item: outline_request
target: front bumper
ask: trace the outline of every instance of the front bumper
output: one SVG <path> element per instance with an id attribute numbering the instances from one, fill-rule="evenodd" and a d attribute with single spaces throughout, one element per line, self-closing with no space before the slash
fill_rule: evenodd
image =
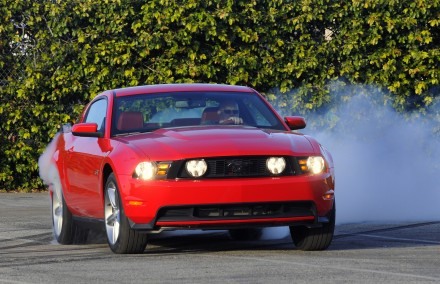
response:
<path id="1" fill-rule="evenodd" d="M 132 228 L 146 230 L 157 230 L 163 228 L 230 228 L 240 226 L 276 226 L 300 224 L 315 224 L 323 220 L 333 206 L 333 179 L 328 172 L 317 176 L 308 175 L 277 177 L 218 179 L 184 180 L 166 180 L 144 181 L 135 179 L 127 175 L 118 175 L 118 180 L 124 212 L 130 221 Z"/>

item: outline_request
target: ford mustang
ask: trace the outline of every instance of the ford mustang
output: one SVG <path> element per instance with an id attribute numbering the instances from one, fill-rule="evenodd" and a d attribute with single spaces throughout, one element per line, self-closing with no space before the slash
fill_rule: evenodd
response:
<path id="1" fill-rule="evenodd" d="M 162 84 L 108 90 L 96 96 L 85 108 L 76 124 L 64 126 L 56 141 L 51 164 L 57 175 L 49 184 L 54 235 L 60 244 L 85 242 L 90 228 L 101 228 L 105 233 L 109 247 L 115 253 L 144 253 L 150 234 L 177 229 L 228 230 L 232 239 L 247 240 L 258 237 L 264 227 L 288 226 L 294 246 L 302 250 L 324 250 L 331 244 L 335 225 L 334 168 L 331 154 L 313 138 L 295 131 L 306 126 L 304 118 L 297 116 L 281 117 L 261 94 L 249 87 L 214 84 Z"/>

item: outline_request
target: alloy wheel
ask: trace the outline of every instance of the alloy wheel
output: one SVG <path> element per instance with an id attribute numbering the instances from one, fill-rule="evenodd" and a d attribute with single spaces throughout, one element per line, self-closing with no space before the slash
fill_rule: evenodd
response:
<path id="1" fill-rule="evenodd" d="M 53 179 L 52 188 L 52 208 L 53 226 L 55 235 L 57 238 L 61 235 L 63 227 L 64 215 L 64 210 L 63 194 L 61 189 L 61 185 L 58 176 L 57 176 Z"/>
<path id="2" fill-rule="evenodd" d="M 110 244 L 114 245 L 118 241 L 120 230 L 120 216 L 119 199 L 115 183 L 111 182 L 107 184 L 105 199 L 105 222 L 107 237 Z"/>

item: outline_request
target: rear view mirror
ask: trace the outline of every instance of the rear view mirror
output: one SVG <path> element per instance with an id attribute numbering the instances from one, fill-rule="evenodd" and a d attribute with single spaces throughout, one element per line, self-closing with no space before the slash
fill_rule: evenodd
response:
<path id="1" fill-rule="evenodd" d="M 206 105 L 206 104 L 205 100 L 197 100 L 190 99 L 186 100 L 179 100 L 175 102 L 175 108 L 196 108 L 205 107 Z"/>

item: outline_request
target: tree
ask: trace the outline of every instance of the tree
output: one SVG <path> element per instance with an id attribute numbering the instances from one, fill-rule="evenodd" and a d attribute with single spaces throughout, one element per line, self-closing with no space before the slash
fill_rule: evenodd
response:
<path id="1" fill-rule="evenodd" d="M 438 98 L 439 66 L 439 0 L 363 1 L 340 2 L 336 1 L 235 0 L 181 1 L 177 0 L 127 1 L 117 0 L 95 1 L 21 1 L 1 0 L 0 39 L 1 68 L 14 75 L 1 78 L 0 127 L 0 189 L 41 188 L 42 184 L 37 175 L 37 159 L 62 123 L 73 121 L 87 102 L 100 92 L 107 89 L 146 84 L 190 82 L 222 83 L 247 85 L 265 93 L 270 100 L 279 103 L 278 107 L 304 113 L 328 106 L 332 99 L 331 92 L 334 81 L 341 78 L 347 83 L 373 84 L 388 91 L 390 99 L 398 109 L 423 109 Z M 18 43 L 25 47 L 23 61 L 18 62 L 13 46 Z"/>

